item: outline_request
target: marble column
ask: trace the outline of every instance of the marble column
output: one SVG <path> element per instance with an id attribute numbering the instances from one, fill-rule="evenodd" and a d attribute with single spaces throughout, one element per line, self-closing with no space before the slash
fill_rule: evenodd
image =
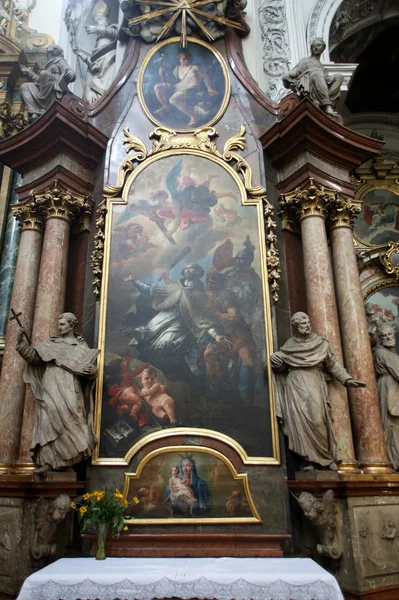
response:
<path id="1" fill-rule="evenodd" d="M 335 196 L 335 192 L 328 192 L 309 178 L 308 184 L 303 187 L 281 197 L 280 204 L 284 211 L 294 213 L 300 222 L 303 252 L 303 259 L 308 313 L 311 320 L 313 331 L 328 340 L 338 360 L 343 364 L 343 358 L 339 324 L 330 254 L 328 245 L 325 220 L 327 215 L 327 208 L 331 200 Z M 331 415 L 333 423 L 333 428 L 338 447 L 339 471 L 359 472 L 354 450 L 347 390 L 337 380 L 332 380 L 329 384 L 329 396 L 331 403 Z"/>
<path id="2" fill-rule="evenodd" d="M 36 200 L 44 215 L 45 229 L 37 290 L 32 337 L 32 346 L 57 334 L 57 324 L 59 315 L 64 311 L 65 291 L 68 260 L 69 238 L 71 221 L 75 216 L 79 216 L 82 208 L 85 204 L 86 198 L 64 189 L 55 181 L 53 185 L 45 194 L 36 195 Z M 29 388 L 26 394 L 18 463 L 26 463 L 31 461 L 31 443 L 34 421 L 35 400 Z"/>
<path id="3" fill-rule="evenodd" d="M 357 459 L 363 471 L 367 473 L 392 473 L 388 459 L 381 420 L 376 379 L 374 372 L 373 360 L 366 319 L 352 232 L 353 217 L 360 209 L 357 205 L 344 197 L 338 196 L 330 208 L 331 241 L 337 300 L 345 361 L 348 371 L 356 378 L 366 383 L 366 388 L 351 388 L 349 393 Z"/>
<path id="4" fill-rule="evenodd" d="M 18 173 L 14 172 L 12 178 L 11 189 L 8 206 L 6 213 L 5 229 L 3 239 L 3 245 L 1 253 L 0 270 L 0 347 L 2 339 L 5 339 L 8 323 L 11 298 L 17 260 L 20 237 L 20 227 L 18 221 L 14 218 L 12 210 L 12 205 L 17 203 L 18 200 L 16 190 L 22 181 L 22 177 Z"/>
<path id="5" fill-rule="evenodd" d="M 18 326 L 15 320 L 8 325 L 7 339 L 3 361 L 0 385 L 0 470 L 8 470 L 11 464 L 15 463 L 18 457 L 24 405 L 25 389 L 23 374 L 25 367 L 25 362 L 15 350 L 15 343 Z M 17 206 L 13 209 L 14 215 L 22 225 L 19 249 L 11 301 L 11 306 L 17 312 L 23 312 L 20 318 L 29 335 L 32 327 L 43 236 L 43 223 L 34 200 L 27 205 Z"/>

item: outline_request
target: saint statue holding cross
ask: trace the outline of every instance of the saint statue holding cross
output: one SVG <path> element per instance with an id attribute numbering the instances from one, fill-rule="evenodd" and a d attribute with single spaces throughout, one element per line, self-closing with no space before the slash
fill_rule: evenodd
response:
<path id="1" fill-rule="evenodd" d="M 78 321 L 73 313 L 62 313 L 58 320 L 59 335 L 51 338 L 32 347 L 15 311 L 12 312 L 20 327 L 15 348 L 28 364 L 24 374 L 24 381 L 29 384 L 36 399 L 35 418 L 32 445 L 33 459 L 37 467 L 36 473 L 41 474 L 54 469 L 63 470 L 91 456 L 92 450 L 97 442 L 93 427 L 93 417 L 94 403 L 93 392 L 97 371 L 95 364 L 98 350 L 89 349 L 82 336 L 73 332 Z"/>

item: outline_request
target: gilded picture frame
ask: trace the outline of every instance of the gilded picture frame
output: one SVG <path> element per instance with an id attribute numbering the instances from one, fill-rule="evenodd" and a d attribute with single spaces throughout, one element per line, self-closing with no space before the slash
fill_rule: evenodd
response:
<path id="1" fill-rule="evenodd" d="M 210 128 L 196 131 L 193 138 L 185 138 L 185 142 L 174 132 L 160 128 L 152 136 L 159 137 L 161 141 L 155 141 L 150 155 L 143 143 L 125 130 L 127 150 L 135 150 L 120 164 L 117 186 L 109 185 L 105 188 L 106 205 L 100 206 L 98 224 L 103 224 L 106 212 L 105 230 L 100 228 L 97 234 L 101 256 L 101 267 L 98 257 L 92 259 L 96 272 L 102 271 L 101 298 L 99 321 L 99 375 L 97 385 L 95 427 L 100 443 L 94 450 L 92 460 L 94 465 L 127 465 L 148 440 L 166 440 L 177 433 L 195 436 L 206 435 L 215 439 L 221 439 L 239 454 L 244 464 L 280 464 L 280 456 L 271 369 L 268 358 L 273 351 L 273 342 L 269 282 L 276 301 L 278 297 L 278 282 L 279 262 L 275 242 L 273 211 L 267 200 L 264 188 L 252 185 L 251 169 L 244 159 L 233 150 L 244 148 L 244 129 L 225 144 L 223 153 L 219 152 L 215 144 L 209 140 L 216 133 Z M 270 450 L 259 454 L 250 452 L 233 436 L 221 428 L 202 427 L 178 425 L 147 433 L 134 441 L 121 453 L 103 452 L 101 445 L 103 431 L 104 385 L 106 378 L 106 357 L 107 319 L 110 273 L 110 266 L 114 210 L 124 211 L 129 202 L 129 195 L 134 183 L 144 171 L 155 165 L 157 171 L 169 161 L 175 162 L 186 159 L 200 164 L 204 160 L 210 169 L 221 169 L 239 192 L 242 207 L 252 206 L 256 215 L 257 253 L 262 289 L 260 299 L 264 322 L 265 370 L 268 388 L 264 414 L 268 438 L 265 443 Z M 267 222 L 267 239 L 265 233 L 264 214 Z M 237 171 L 232 167 L 235 162 Z M 133 207 L 138 205 L 130 203 Z"/>
<path id="2" fill-rule="evenodd" d="M 125 518 L 125 524 L 138 526 L 142 525 L 211 524 L 261 524 L 262 521 L 251 495 L 247 473 L 238 473 L 228 458 L 216 450 L 210 448 L 183 446 L 171 446 L 154 450 L 144 457 L 135 472 L 125 474 L 123 496 L 129 503 L 132 518 Z M 187 492 L 183 484 L 182 469 L 191 463 L 190 472 L 186 480 Z M 174 480 L 179 484 L 174 491 L 172 487 Z M 150 471 L 146 478 L 145 471 Z M 209 516 L 216 513 L 217 516 Z"/>
<path id="3" fill-rule="evenodd" d="M 139 100 L 144 112 L 153 123 L 159 126 L 168 128 L 178 133 L 187 133 L 199 128 L 210 127 L 221 119 L 229 103 L 231 91 L 230 75 L 226 64 L 221 54 L 212 46 L 197 38 L 187 37 L 188 46 L 184 49 L 180 48 L 180 37 L 174 37 L 155 45 L 146 56 L 139 71 L 137 88 Z M 191 83 L 193 87 L 182 90 L 176 89 L 178 85 L 184 85 L 184 77 L 179 84 L 178 77 L 179 64 L 173 64 L 184 55 L 189 56 L 192 63 L 192 68 L 198 70 Z M 185 78 L 191 77 L 190 70 Z M 164 76 L 158 75 L 160 69 Z"/>
<path id="4" fill-rule="evenodd" d="M 394 182 L 368 181 L 359 187 L 354 200 L 361 205 L 361 211 L 355 220 L 354 231 L 354 240 L 357 247 L 361 246 L 366 248 L 379 249 L 386 248 L 390 242 L 399 242 L 399 186 Z M 393 224 L 394 229 L 383 226 L 387 224 Z M 367 197 L 373 194 L 375 194 L 376 198 Z M 375 229 L 375 233 L 371 234 L 370 229 Z M 398 227 L 396 232 L 396 223 Z"/>

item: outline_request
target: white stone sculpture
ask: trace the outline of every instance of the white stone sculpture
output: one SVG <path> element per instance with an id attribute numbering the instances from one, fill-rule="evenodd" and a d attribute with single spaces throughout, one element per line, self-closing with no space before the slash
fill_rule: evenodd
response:
<path id="1" fill-rule="evenodd" d="M 283 83 L 285 87 L 296 92 L 299 97 L 303 98 L 307 97 L 314 104 L 330 116 L 336 116 L 337 114 L 333 108 L 339 97 L 343 76 L 338 74 L 329 76 L 326 70 L 320 61 L 320 58 L 326 46 L 325 42 L 321 38 L 316 38 L 311 45 L 311 56 L 301 59 L 295 67 L 290 71 L 283 75 Z"/>
<path id="2" fill-rule="evenodd" d="M 310 462 L 336 469 L 337 449 L 331 422 L 328 398 L 328 389 L 325 376 L 326 372 L 336 378 L 343 386 L 364 387 L 363 382 L 355 381 L 337 360 L 328 341 L 324 338 L 312 333 L 310 319 L 305 313 L 299 312 L 294 314 L 291 321 L 294 334 L 279 350 L 270 356 L 271 367 L 278 373 L 286 375 L 286 377 L 278 377 L 276 382 L 277 404 L 277 415 L 282 420 L 283 430 L 289 441 L 289 448 Z M 313 468 L 311 464 L 306 469 Z"/>
<path id="3" fill-rule="evenodd" d="M 73 51 L 87 64 L 88 70 L 88 76 L 85 83 L 84 98 L 88 103 L 92 103 L 102 97 L 111 86 L 115 78 L 116 64 L 116 48 L 118 33 L 118 24 L 109 24 L 109 9 L 104 0 L 97 0 L 92 11 L 94 25 L 89 25 L 85 27 L 87 35 L 96 35 L 96 43 L 91 56 L 74 46 Z"/>
<path id="4" fill-rule="evenodd" d="M 378 343 L 375 349 L 374 356 L 374 363 L 378 384 L 378 389 L 382 421 L 389 460 L 391 461 L 395 470 L 399 470 L 399 357 L 396 352 L 395 347 L 395 330 L 388 325 L 382 325 L 378 330 Z"/>
<path id="5" fill-rule="evenodd" d="M 93 390 L 98 369 L 93 365 L 99 351 L 89 348 L 80 334 L 74 334 L 73 330 L 77 323 L 76 317 L 71 313 L 62 313 L 58 321 L 59 335 L 38 344 L 34 347 L 30 346 L 24 336 L 25 331 L 22 327 L 18 332 L 16 349 L 28 363 L 24 376 L 25 382 L 29 384 L 36 399 L 35 420 L 32 444 L 33 459 L 38 468 L 36 472 L 41 474 L 52 469 L 62 469 L 67 468 L 91 456 L 92 450 L 97 442 L 93 427 Z"/>

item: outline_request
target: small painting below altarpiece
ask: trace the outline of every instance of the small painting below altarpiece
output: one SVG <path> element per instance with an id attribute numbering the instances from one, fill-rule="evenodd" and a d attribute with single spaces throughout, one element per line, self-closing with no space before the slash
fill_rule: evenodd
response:
<path id="1" fill-rule="evenodd" d="M 391 190 L 389 186 L 375 188 L 367 192 L 362 198 L 362 206 L 361 211 L 355 221 L 354 232 L 359 241 L 363 243 L 367 246 L 378 246 L 387 244 L 390 242 L 399 242 L 399 187 Z"/>
<path id="2" fill-rule="evenodd" d="M 199 150 L 174 150 L 148 157 L 127 179 L 120 198 L 110 201 L 108 213 L 100 326 L 100 372 L 97 400 L 97 419 L 99 442 L 95 463 L 124 459 L 132 447 L 149 434 L 179 427 L 215 431 L 233 439 L 253 462 L 278 464 L 277 430 L 269 382 L 263 370 L 272 349 L 271 319 L 267 283 L 265 234 L 262 200 L 248 199 L 244 184 L 235 171 L 221 159 Z"/>
<path id="3" fill-rule="evenodd" d="M 237 474 L 233 466 L 228 459 L 215 450 L 202 449 L 189 452 L 187 447 L 172 447 L 157 450 L 145 457 L 135 473 L 126 473 L 124 495 L 129 502 L 129 507 L 126 514 L 128 522 L 134 525 L 151 524 L 199 523 L 262 523 L 250 493 L 247 474 Z"/>
<path id="4" fill-rule="evenodd" d="M 371 303 L 374 307 L 376 317 L 378 317 L 381 324 L 385 323 L 393 327 L 396 332 L 396 352 L 399 353 L 399 285 L 395 286 L 389 287 L 384 287 L 367 297 L 367 303 Z"/>
<path id="5" fill-rule="evenodd" d="M 228 104 L 230 93 L 230 84 L 228 72 L 223 59 L 217 50 L 198 39 L 188 38 L 187 48 L 183 49 L 180 45 L 180 38 L 173 38 L 155 46 L 145 59 L 140 71 L 138 81 L 138 89 L 140 101 L 146 114 L 154 123 L 179 132 L 185 132 L 211 125 L 220 119 Z"/>

